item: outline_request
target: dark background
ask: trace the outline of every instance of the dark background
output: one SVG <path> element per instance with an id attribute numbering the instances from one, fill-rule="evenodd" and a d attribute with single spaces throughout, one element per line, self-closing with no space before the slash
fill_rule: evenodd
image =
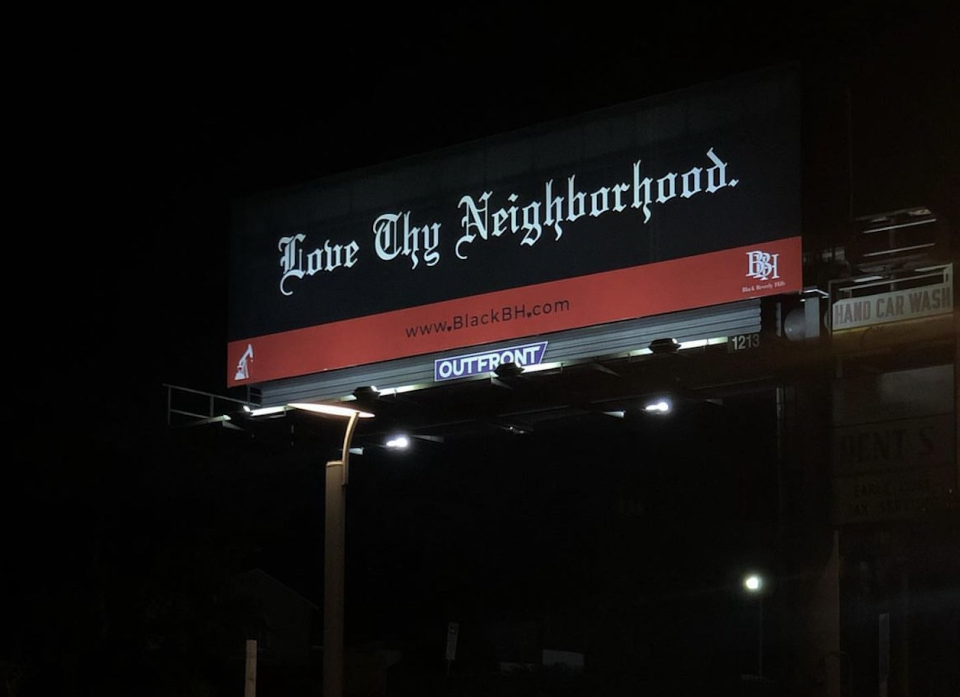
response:
<path id="1" fill-rule="evenodd" d="M 955 210 L 957 143 L 956 11 L 945 3 L 832 3 L 795 9 L 778 6 L 577 7 L 470 3 L 430 10 L 360 5 L 278 16 L 238 7 L 203 15 L 194 8 L 156 7 L 136 13 L 64 10 L 47 17 L 22 17 L 12 26 L 23 42 L 10 61 L 6 104 L 12 185 L 7 284 L 10 455 L 3 466 L 2 659 L 34 680 L 31 694 L 82 692 L 77 674 L 138 669 L 142 648 L 161 637 L 173 656 L 193 655 L 216 616 L 208 601 L 226 573 L 254 565 L 268 567 L 306 595 L 316 588 L 318 523 L 315 451 L 289 452 L 278 468 L 275 445 L 172 438 L 165 428 L 165 384 L 223 392 L 230 199 L 412 155 L 786 61 L 801 60 L 814 103 L 804 118 L 805 133 L 829 134 L 837 149 L 809 157 L 804 176 L 820 204 L 804 211 L 806 239 L 842 237 L 850 216 L 933 201 Z M 604 569 L 622 569 L 620 558 L 589 547 L 590 531 L 565 518 L 536 528 L 543 516 L 519 516 L 552 495 L 552 515 L 577 510 L 589 520 L 589 498 L 599 490 L 576 484 L 589 451 L 562 448 L 528 453 L 537 466 L 519 474 L 506 463 L 465 455 L 461 470 L 444 469 L 425 456 L 416 462 L 434 488 L 422 491 L 415 476 L 401 480 L 408 524 L 390 531 L 399 539 L 422 539 L 441 515 L 460 511 L 458 534 L 478 524 L 471 545 L 452 533 L 415 548 L 375 546 L 371 529 L 361 530 L 375 565 L 424 571 L 397 581 L 369 572 L 370 588 L 396 590 L 395 609 L 423 610 L 428 595 L 408 591 L 462 584 L 448 599 L 476 599 L 476 587 L 490 588 L 489 601 L 504 611 L 539 595 L 538 579 L 556 569 L 528 557 L 525 545 L 502 548 L 519 534 L 551 541 L 549 551 L 574 542 L 557 564 L 587 550 Z M 636 510 L 659 511 L 645 544 L 677 551 L 676 540 L 697 538 L 697 549 L 708 549 L 724 527 L 710 524 L 728 514 L 731 528 L 773 515 L 749 487 L 714 497 L 708 477 L 692 493 L 675 469 L 650 470 L 669 494 L 634 503 Z M 724 564 L 702 567 L 695 555 L 677 553 L 668 578 L 647 580 L 660 591 L 688 570 L 707 585 L 727 583 Z M 715 419 L 716 438 L 767 429 L 768 403 L 745 403 L 743 432 Z M 631 443 L 618 443 L 606 462 L 613 471 L 629 462 Z M 530 574 L 514 582 L 500 563 L 525 558 Z M 670 445 L 689 431 L 658 441 L 656 462 L 669 463 Z M 709 463 L 695 443 L 685 453 L 693 468 Z M 451 492 L 477 497 L 474 505 L 450 503 Z M 736 471 L 761 489 L 771 482 Z M 765 543 L 745 540 L 743 557 Z M 486 604 L 459 610 L 482 614 Z"/>

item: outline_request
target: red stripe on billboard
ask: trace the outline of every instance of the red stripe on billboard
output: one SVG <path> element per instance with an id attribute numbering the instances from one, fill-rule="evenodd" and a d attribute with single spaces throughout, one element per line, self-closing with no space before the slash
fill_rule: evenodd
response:
<path id="1" fill-rule="evenodd" d="M 441 351 L 713 305 L 776 294 L 798 292 L 802 289 L 801 237 L 792 238 L 662 262 L 479 295 L 231 342 L 228 346 L 228 386 L 262 382 Z"/>

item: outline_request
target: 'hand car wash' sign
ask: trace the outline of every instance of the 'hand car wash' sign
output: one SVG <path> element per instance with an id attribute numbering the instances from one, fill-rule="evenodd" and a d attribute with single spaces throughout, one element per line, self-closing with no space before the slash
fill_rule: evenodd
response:
<path id="1" fill-rule="evenodd" d="M 800 290 L 799 185 L 799 99 L 796 72 L 792 68 L 750 75 L 676 94 L 597 112 L 576 119 L 236 202 L 232 240 L 228 375 L 229 385 L 253 383 L 769 295 Z"/>

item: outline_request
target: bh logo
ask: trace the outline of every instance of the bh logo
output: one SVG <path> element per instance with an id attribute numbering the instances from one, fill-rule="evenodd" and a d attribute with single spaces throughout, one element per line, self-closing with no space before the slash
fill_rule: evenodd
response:
<path id="1" fill-rule="evenodd" d="M 779 277 L 777 266 L 779 254 L 772 254 L 761 251 L 752 251 L 747 253 L 748 259 L 748 271 L 747 276 L 758 280 L 778 279 Z"/>

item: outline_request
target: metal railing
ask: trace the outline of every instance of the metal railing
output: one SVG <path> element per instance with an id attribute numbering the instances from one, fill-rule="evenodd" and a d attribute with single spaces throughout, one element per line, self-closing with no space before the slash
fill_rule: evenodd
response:
<path id="1" fill-rule="evenodd" d="M 229 421 L 229 412 L 236 412 L 245 407 L 256 408 L 260 402 L 260 393 L 252 388 L 243 388 L 245 392 L 242 397 L 221 395 L 169 384 L 163 384 L 167 394 L 166 403 L 166 420 L 168 426 L 192 426 Z"/>

